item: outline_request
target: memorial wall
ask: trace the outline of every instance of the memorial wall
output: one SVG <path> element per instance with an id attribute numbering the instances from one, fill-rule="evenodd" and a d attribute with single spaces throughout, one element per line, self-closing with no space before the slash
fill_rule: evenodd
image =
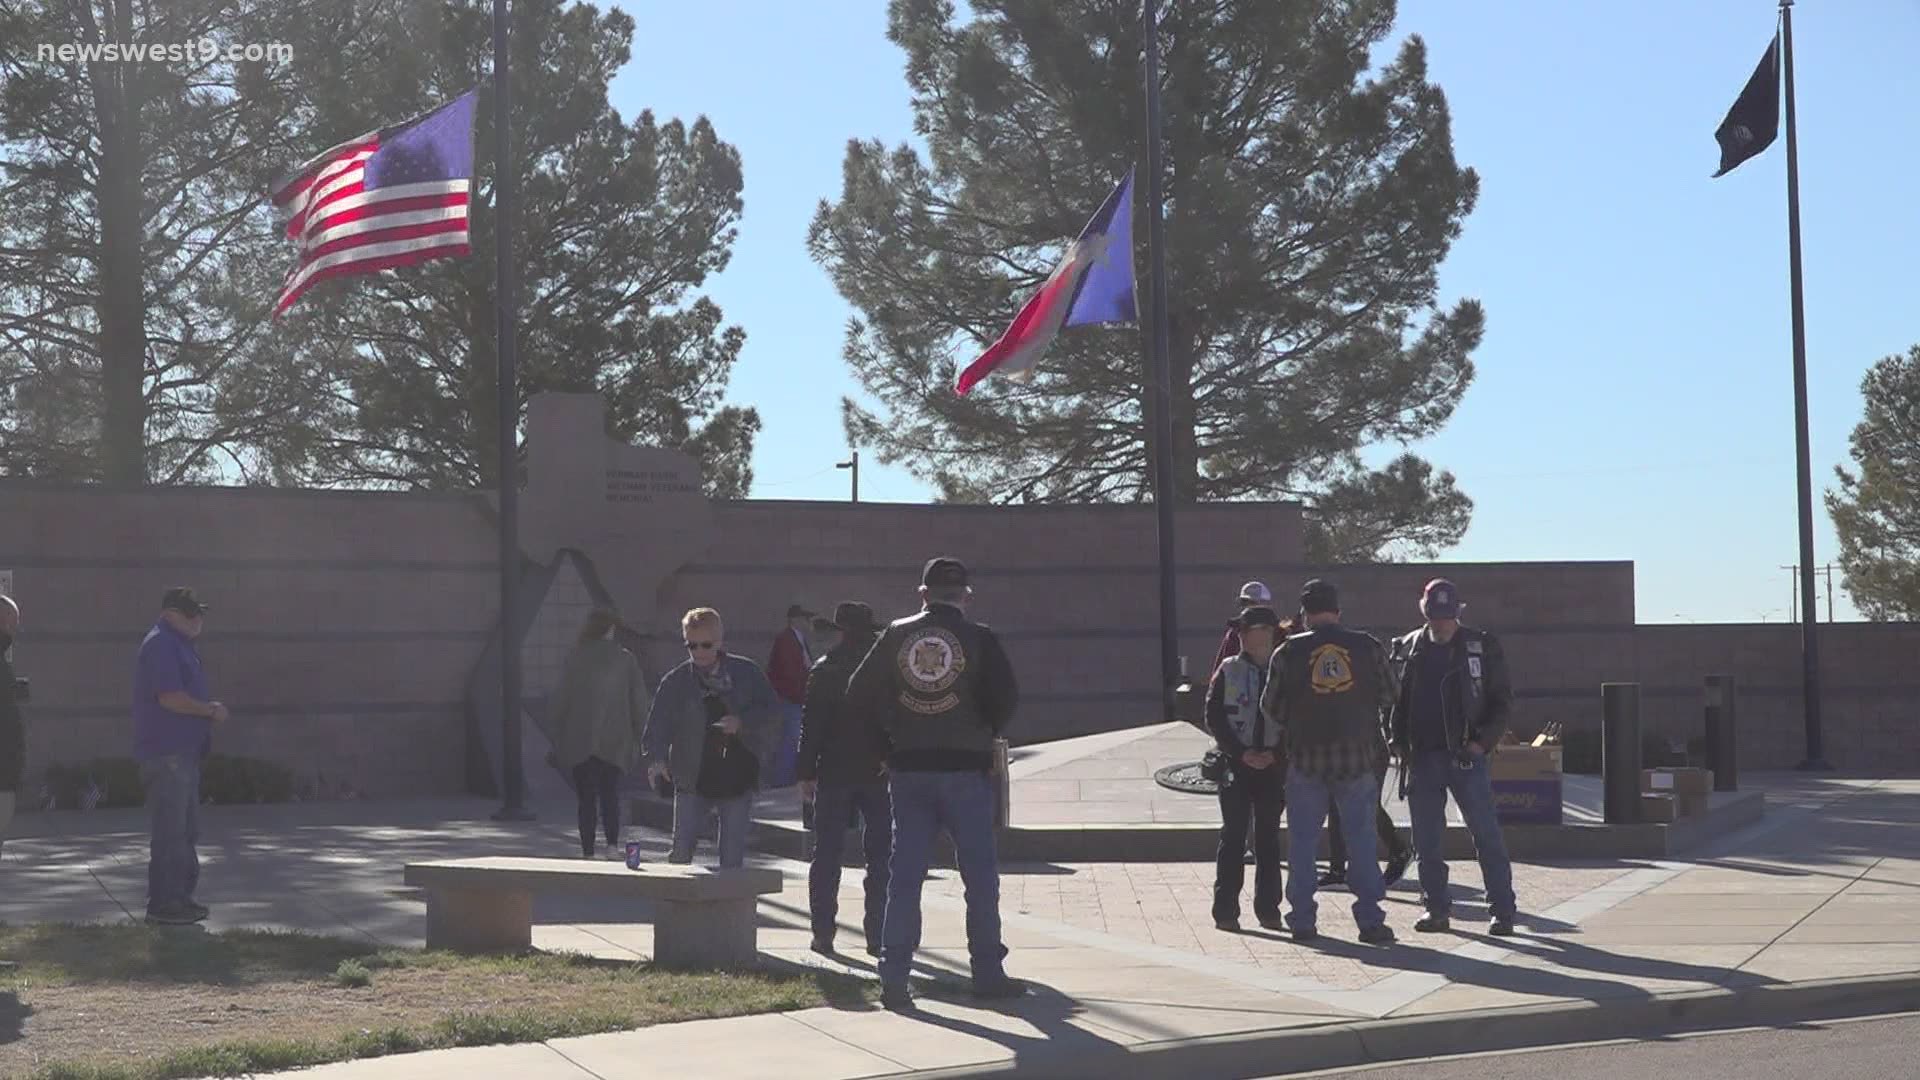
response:
<path id="1" fill-rule="evenodd" d="M 167 487 L 133 492 L 0 481 L 0 571 L 27 613 L 15 664 L 33 679 L 29 774 L 50 763 L 127 754 L 132 654 L 168 584 L 193 584 L 213 606 L 202 648 L 216 692 L 234 717 L 216 736 L 222 750 L 284 762 L 315 797 L 449 793 L 464 789 L 488 675 L 480 669 L 497 628 L 496 524 L 490 495 Z M 524 647 L 529 710 L 537 711 L 580 618 L 593 603 L 610 598 L 643 636 L 634 643 L 654 677 L 682 658 L 677 618 L 692 605 L 721 609 L 733 650 L 762 661 L 790 602 L 826 611 L 838 599 L 863 599 L 888 618 L 913 611 L 919 567 L 933 553 L 958 555 L 975 570 L 978 615 L 1005 638 L 1024 691 L 1015 740 L 1039 741 L 1159 721 L 1155 520 L 1152 506 L 1002 507 L 705 500 L 695 462 L 675 452 L 626 446 L 607 438 L 597 396 L 544 394 L 531 404 L 520 529 L 533 609 Z M 1741 759 L 1746 769 L 1791 766 L 1800 754 L 1797 633 L 1792 626 L 1635 626 L 1630 562 L 1453 563 L 1318 567 L 1305 564 L 1299 506 L 1284 502 L 1193 506 L 1177 514 L 1180 647 L 1198 669 L 1211 659 L 1240 582 L 1259 577 L 1286 600 L 1311 575 L 1339 582 L 1350 622 L 1384 635 L 1415 625 L 1420 585 L 1441 573 L 1459 583 L 1471 621 L 1503 634 L 1512 660 L 1521 728 L 1561 719 L 1571 730 L 1597 725 L 1600 682 L 1641 680 L 1648 724 L 1683 737 L 1699 733 L 1701 676 L 1730 671 L 1741 681 Z M 1911 719 L 1920 626 L 1841 624 L 1825 637 L 1829 757 L 1843 769 L 1920 769 Z"/>

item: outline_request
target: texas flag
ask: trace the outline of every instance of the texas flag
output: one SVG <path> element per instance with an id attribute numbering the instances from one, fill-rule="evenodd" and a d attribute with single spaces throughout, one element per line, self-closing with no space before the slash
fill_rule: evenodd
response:
<path id="1" fill-rule="evenodd" d="M 1001 337 L 960 374 L 955 391 L 963 396 L 990 373 L 1001 373 L 1020 383 L 1028 382 L 1041 355 L 1063 327 L 1135 322 L 1137 318 L 1131 240 L 1131 191 L 1134 173 L 1131 168 L 1086 226 L 1042 287 L 1030 298 Z"/>

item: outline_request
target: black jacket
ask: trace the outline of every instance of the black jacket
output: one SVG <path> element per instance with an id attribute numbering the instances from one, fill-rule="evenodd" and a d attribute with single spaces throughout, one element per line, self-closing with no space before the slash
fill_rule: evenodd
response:
<path id="1" fill-rule="evenodd" d="M 870 726 L 850 708 L 847 699 L 848 684 L 877 637 L 864 635 L 847 640 L 824 656 L 811 668 L 805 690 L 801 739 L 798 753 L 797 774 L 799 779 L 823 781 L 833 785 L 870 783 L 881 779 L 883 756 L 870 734 Z"/>
<path id="2" fill-rule="evenodd" d="M 19 791 L 23 780 L 25 757 L 24 723 L 15 692 L 15 673 L 6 652 L 12 643 L 8 638 L 0 635 L 0 791 Z"/>
<path id="3" fill-rule="evenodd" d="M 1017 706 L 1018 690 L 1011 664 L 996 636 L 986 626 L 968 620 L 959 607 L 933 602 L 920 614 L 889 625 L 855 673 L 848 687 L 848 707 L 873 727 L 873 740 L 885 749 L 888 768 L 893 771 L 990 771 L 993 765 L 993 739 L 1005 731 Z"/>
<path id="4" fill-rule="evenodd" d="M 1497 637 L 1483 630 L 1461 626 L 1452 640 L 1453 660 L 1442 680 L 1442 708 L 1450 747 L 1459 748 L 1473 741 L 1491 753 L 1509 726 L 1512 703 L 1511 683 L 1503 649 Z M 1433 645 L 1424 626 L 1394 640 L 1389 658 L 1400 685 L 1390 721 L 1392 746 L 1403 755 L 1412 751 L 1411 719 L 1413 694 L 1428 689 L 1417 685 L 1419 669 L 1414 659 Z"/>

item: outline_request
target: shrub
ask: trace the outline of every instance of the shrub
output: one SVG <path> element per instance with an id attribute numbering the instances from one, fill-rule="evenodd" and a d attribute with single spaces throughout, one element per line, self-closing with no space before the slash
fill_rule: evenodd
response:
<path id="1" fill-rule="evenodd" d="M 77 764 L 52 763 L 47 767 L 45 787 L 55 809 L 85 809 L 91 789 L 98 791 L 97 808 L 131 807 L 144 804 L 144 789 L 137 762 L 127 757 L 101 757 Z M 288 802 L 293 797 L 294 779 L 292 770 L 276 763 L 254 758 L 214 754 L 202 761 L 201 798 L 219 804 L 246 804 Z"/>

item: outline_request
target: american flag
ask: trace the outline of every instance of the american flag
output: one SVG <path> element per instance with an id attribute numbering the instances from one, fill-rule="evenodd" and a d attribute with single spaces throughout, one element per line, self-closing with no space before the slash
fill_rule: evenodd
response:
<path id="1" fill-rule="evenodd" d="M 439 258 L 470 254 L 468 215 L 473 168 L 472 128 L 476 91 L 471 91 L 421 117 L 341 143 L 312 159 L 275 187 L 272 203 L 290 216 L 285 229 L 300 255 L 276 303 L 275 316 L 285 311 L 313 284 L 332 277 L 373 272 Z"/>

